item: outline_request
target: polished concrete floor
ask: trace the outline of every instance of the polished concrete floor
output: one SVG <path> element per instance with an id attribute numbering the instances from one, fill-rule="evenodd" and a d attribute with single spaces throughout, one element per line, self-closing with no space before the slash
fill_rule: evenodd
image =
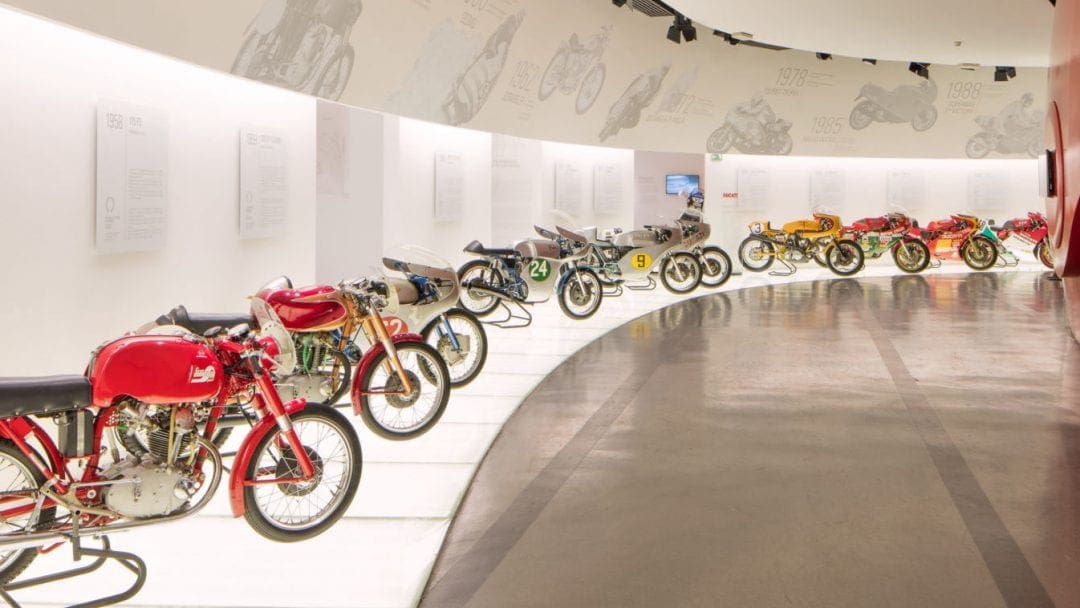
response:
<path id="1" fill-rule="evenodd" d="M 821 281 L 761 287 L 691 299 L 632 321 L 576 353 L 539 385 L 504 427 L 485 459 L 456 517 L 424 594 L 422 606 L 892 606 L 993 607 L 1080 606 L 1080 350 L 1066 329 L 1060 284 L 1040 272 Z"/>

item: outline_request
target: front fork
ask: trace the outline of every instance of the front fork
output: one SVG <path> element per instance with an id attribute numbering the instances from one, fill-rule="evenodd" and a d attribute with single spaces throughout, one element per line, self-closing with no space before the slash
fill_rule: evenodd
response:
<path id="1" fill-rule="evenodd" d="M 377 314 L 374 314 L 368 319 L 369 325 L 372 329 L 375 336 L 383 346 L 387 355 L 388 363 L 393 371 L 397 374 L 402 384 L 402 391 L 387 392 L 387 394 L 399 394 L 410 395 L 413 391 L 413 387 L 412 382 L 401 361 L 393 341 L 382 320 Z"/>
<path id="2" fill-rule="evenodd" d="M 444 313 L 440 315 L 440 321 L 437 326 L 436 325 L 440 338 L 444 337 L 448 337 L 450 341 L 452 349 L 456 352 L 460 353 L 462 349 L 460 342 L 450 323 L 449 317 Z"/>
<path id="3" fill-rule="evenodd" d="M 316 474 L 315 468 L 307 452 L 296 433 L 291 420 L 276 388 L 268 372 L 260 366 L 253 370 L 262 401 L 269 415 L 273 417 L 277 425 L 282 432 L 275 442 L 279 450 L 283 452 L 286 445 L 292 450 L 303 477 L 299 479 L 282 479 L 278 478 L 262 480 L 254 479 L 244 481 L 244 485 L 253 485 L 276 484 L 311 480 Z M 281 436 L 285 437 L 283 442 Z"/>

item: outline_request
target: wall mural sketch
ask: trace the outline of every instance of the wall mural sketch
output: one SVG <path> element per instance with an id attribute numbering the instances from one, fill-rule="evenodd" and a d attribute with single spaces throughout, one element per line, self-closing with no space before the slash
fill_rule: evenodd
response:
<path id="1" fill-rule="evenodd" d="M 996 115 L 981 115 L 974 120 L 981 130 L 970 137 L 965 147 L 965 153 L 970 158 L 977 159 L 986 157 L 991 152 L 1006 155 L 1026 154 L 1033 158 L 1039 157 L 1042 147 L 1044 114 L 1034 107 L 1034 94 L 1026 93 L 1008 104 Z"/>
<path id="2" fill-rule="evenodd" d="M 516 34 L 524 19 L 524 10 L 508 16 L 491 35 L 480 53 L 473 61 L 457 78 L 442 104 L 445 123 L 456 126 L 470 122 L 484 105 L 503 71 L 510 53 L 510 48 Z"/>
<path id="3" fill-rule="evenodd" d="M 739 153 L 767 155 L 789 155 L 793 148 L 793 139 L 790 133 L 792 125 L 790 121 L 778 118 L 767 100 L 760 93 L 753 96 L 750 100 L 739 103 L 728 110 L 723 124 L 712 132 L 706 141 L 706 150 L 711 153 L 724 153 L 734 147 Z"/>
<path id="4" fill-rule="evenodd" d="M 597 138 L 602 142 L 615 135 L 621 130 L 635 128 L 641 119 L 642 113 L 653 101 L 660 89 L 664 79 L 671 68 L 670 63 L 665 63 L 641 74 L 633 80 L 620 97 L 611 107 L 604 125 Z"/>
<path id="5" fill-rule="evenodd" d="M 382 105 L 404 115 L 434 122 L 445 121 L 442 105 L 449 91 L 455 87 L 459 74 L 464 73 L 480 52 L 484 42 L 482 38 L 472 36 L 456 27 L 452 19 L 445 19 L 431 30 L 417 59 L 403 79 L 401 87 L 389 95 Z"/>
<path id="6" fill-rule="evenodd" d="M 909 123 L 916 132 L 923 132 L 933 127 L 937 120 L 938 112 L 934 104 L 938 91 L 936 81 L 923 77 L 917 85 L 902 84 L 890 91 L 879 85 L 870 83 L 863 86 L 857 99 L 857 103 L 850 113 L 849 122 L 852 129 L 859 130 L 864 129 L 874 122 Z"/>
<path id="7" fill-rule="evenodd" d="M 539 84 L 538 99 L 544 101 L 557 90 L 564 95 L 571 95 L 576 89 L 575 110 L 579 115 L 590 110 L 602 90 L 606 77 L 606 67 L 602 58 L 612 30 L 612 25 L 604 25 L 598 33 L 592 34 L 583 44 L 575 31 L 568 40 L 563 42 L 547 65 Z"/>
<path id="8" fill-rule="evenodd" d="M 361 0 L 267 0 L 244 32 L 243 41 L 230 70 L 234 74 L 335 101 L 340 98 L 351 75 L 355 62 L 355 51 L 350 42 L 351 31 L 362 10 Z"/>

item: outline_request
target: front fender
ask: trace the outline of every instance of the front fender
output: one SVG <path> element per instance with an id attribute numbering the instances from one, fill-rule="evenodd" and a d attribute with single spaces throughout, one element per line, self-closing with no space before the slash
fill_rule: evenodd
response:
<path id="1" fill-rule="evenodd" d="M 277 426 L 277 421 L 273 415 L 267 415 L 257 422 L 242 442 L 234 460 L 229 482 L 229 497 L 232 512 L 235 518 L 244 515 L 245 510 L 243 493 L 244 489 L 245 473 L 256 448 L 263 438 Z M 306 401 L 301 398 L 284 404 L 286 414 L 290 416 L 303 410 L 306 406 Z"/>
<path id="2" fill-rule="evenodd" d="M 592 272 L 592 270 L 580 268 L 570 268 L 563 272 L 561 276 L 560 276 L 556 285 L 556 295 L 561 297 L 566 283 L 575 272 Z"/>
<path id="3" fill-rule="evenodd" d="M 360 415 L 362 408 L 362 382 L 377 356 L 385 351 L 384 345 L 377 342 L 368 349 L 364 354 L 353 377 L 351 392 L 351 401 L 355 415 Z M 391 340 L 395 344 L 406 342 L 421 343 L 426 342 L 420 334 L 412 333 L 404 333 L 391 336 Z"/>

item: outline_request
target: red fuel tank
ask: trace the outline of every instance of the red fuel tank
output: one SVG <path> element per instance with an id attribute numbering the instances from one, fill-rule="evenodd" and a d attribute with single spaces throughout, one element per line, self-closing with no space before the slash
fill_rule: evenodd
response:
<path id="1" fill-rule="evenodd" d="M 337 328 L 344 324 L 347 316 L 347 309 L 337 298 L 337 289 L 330 286 L 315 286 L 296 289 L 262 290 L 255 296 L 268 302 L 280 318 L 287 330 L 295 332 L 305 332 L 324 331 Z"/>
<path id="2" fill-rule="evenodd" d="M 101 408 L 112 404 L 117 397 L 126 395 L 146 403 L 164 404 L 206 401 L 217 396 L 224 385 L 222 364 L 208 345 L 178 336 L 151 336 L 141 335 L 121 338 L 105 345 L 96 356 L 90 376 L 93 386 L 93 404 Z"/>

